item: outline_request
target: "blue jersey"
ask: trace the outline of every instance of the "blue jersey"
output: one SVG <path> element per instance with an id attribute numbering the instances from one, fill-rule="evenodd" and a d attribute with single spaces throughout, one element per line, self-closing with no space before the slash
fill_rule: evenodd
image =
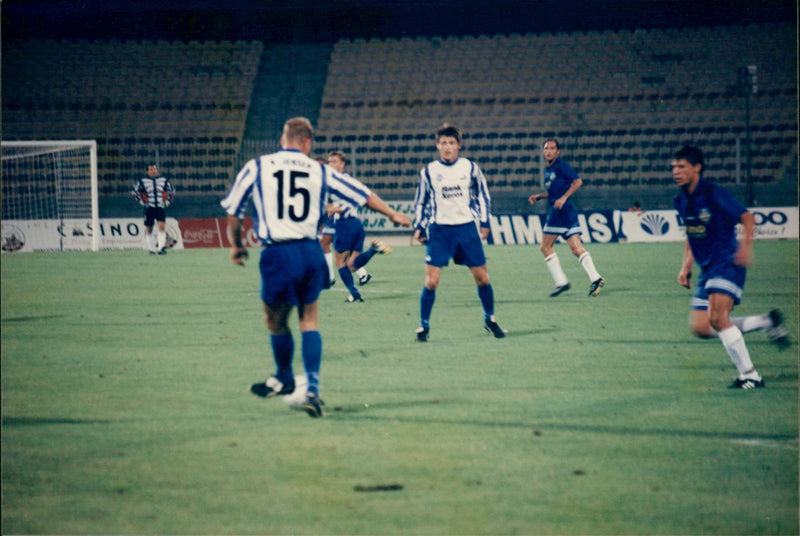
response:
<path id="1" fill-rule="evenodd" d="M 357 180 L 339 174 L 331 167 L 319 163 L 297 150 L 289 149 L 257 158 L 248 162 L 238 174 L 230 191 L 220 203 L 228 214 L 240 218 L 244 217 L 249 199 L 252 198 L 255 210 L 254 227 L 257 235 L 261 241 L 268 244 L 299 240 L 315 240 L 321 219 L 326 215 L 327 202 L 356 207 L 365 205 L 371 192 Z"/>
<path id="2" fill-rule="evenodd" d="M 702 176 L 691 195 L 685 188 L 674 200 L 674 205 L 685 225 L 686 233 L 690 248 L 697 264 L 704 268 L 710 265 L 722 262 L 731 263 L 738 246 L 736 234 L 736 226 L 747 209 L 726 190 L 717 184 L 703 180 Z"/>
<path id="3" fill-rule="evenodd" d="M 544 176 L 545 184 L 548 194 L 549 205 L 552 207 L 554 203 L 568 191 L 574 181 L 578 179 L 578 175 L 570 165 L 557 158 L 553 163 L 545 168 Z"/>
<path id="4" fill-rule="evenodd" d="M 415 197 L 415 229 L 425 230 L 431 222 L 441 225 L 460 225 L 478 220 L 481 227 L 489 227 L 490 199 L 486 179 L 478 166 L 473 162 L 464 158 L 459 158 L 451 164 L 440 159 L 430 163 L 420 171 L 418 185 Z"/>

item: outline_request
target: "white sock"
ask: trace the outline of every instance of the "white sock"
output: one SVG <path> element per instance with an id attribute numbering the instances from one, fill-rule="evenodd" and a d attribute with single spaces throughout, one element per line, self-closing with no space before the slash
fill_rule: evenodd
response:
<path id="1" fill-rule="evenodd" d="M 334 282 L 335 278 L 335 274 L 334 259 L 333 252 L 329 252 L 324 254 L 329 270 L 329 280 Z"/>
<path id="2" fill-rule="evenodd" d="M 157 236 L 157 248 L 159 251 L 165 247 L 166 243 L 166 232 L 164 231 L 160 231 L 159 229 Z"/>
<path id="3" fill-rule="evenodd" d="M 741 331 L 735 325 L 718 332 L 718 336 L 740 374 L 741 375 L 755 372 L 753 364 L 751 360 Z"/>
<path id="4" fill-rule="evenodd" d="M 742 333 L 747 333 L 758 330 L 768 329 L 772 327 L 772 322 L 767 313 L 762 315 L 757 315 L 742 317 L 731 317 L 730 320 Z"/>
<path id="5" fill-rule="evenodd" d="M 595 267 L 591 256 L 589 252 L 585 252 L 578 259 L 580 263 L 588 275 L 591 282 L 593 282 L 601 278 Z"/>
<path id="6" fill-rule="evenodd" d="M 367 271 L 363 266 L 356 271 L 356 274 L 359 278 L 364 277 L 369 273 Z"/>
<path id="7" fill-rule="evenodd" d="M 155 238 L 153 233 L 151 232 L 152 233 L 147 233 L 145 234 L 146 242 L 147 249 L 150 251 L 155 251 Z"/>
<path id="8" fill-rule="evenodd" d="M 557 254 L 553 253 L 544 259 L 553 279 L 556 287 L 564 286 L 569 282 L 560 264 Z"/>

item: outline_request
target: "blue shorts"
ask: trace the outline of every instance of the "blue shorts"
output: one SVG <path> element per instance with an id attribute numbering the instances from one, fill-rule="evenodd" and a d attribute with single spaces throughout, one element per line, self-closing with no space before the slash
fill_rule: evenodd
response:
<path id="1" fill-rule="evenodd" d="M 321 292 L 329 286 L 329 273 L 322 249 L 317 239 L 273 244 L 268 245 L 262 250 L 260 264 L 262 283 L 261 295 L 262 301 L 274 309 L 281 305 L 297 306 L 311 304 L 317 301 Z"/>
<path id="2" fill-rule="evenodd" d="M 333 236 L 335 233 L 335 218 L 330 216 L 326 216 L 322 221 L 321 232 L 320 234 L 324 235 Z"/>
<path id="3" fill-rule="evenodd" d="M 442 268 L 447 266 L 451 257 L 455 264 L 464 265 L 468 267 L 476 267 L 486 265 L 486 260 L 480 236 L 474 222 L 458 225 L 442 225 L 432 224 L 428 229 L 427 252 L 425 259 L 426 264 Z"/>
<path id="4" fill-rule="evenodd" d="M 362 223 L 360 219 L 355 217 L 341 217 L 336 221 L 335 234 L 333 244 L 334 250 L 338 252 L 347 252 L 351 251 L 362 252 L 366 234 Z"/>
<path id="5" fill-rule="evenodd" d="M 543 229 L 543 233 L 553 235 L 562 236 L 566 238 L 576 234 L 581 234 L 577 210 L 571 203 L 565 203 L 560 210 L 551 207 L 549 212 Z"/>
<path id="6" fill-rule="evenodd" d="M 722 293 L 732 297 L 736 306 L 740 303 L 746 276 L 746 268 L 728 262 L 702 268 L 695 292 L 691 304 L 692 310 L 708 310 L 709 295 L 713 293 Z"/>

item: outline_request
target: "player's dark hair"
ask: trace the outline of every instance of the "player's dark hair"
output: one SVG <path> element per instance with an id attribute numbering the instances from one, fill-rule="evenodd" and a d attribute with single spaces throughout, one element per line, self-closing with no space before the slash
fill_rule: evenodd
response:
<path id="1" fill-rule="evenodd" d="M 703 151 L 698 148 L 690 145 L 685 145 L 675 153 L 674 158 L 676 160 L 685 160 L 693 166 L 700 164 L 702 170 L 704 167 Z"/>
<path id="2" fill-rule="evenodd" d="M 336 156 L 340 158 L 345 164 L 347 164 L 347 160 L 345 156 L 344 152 L 343 152 L 339 150 L 336 150 L 329 152 L 328 157 L 329 158 L 332 156 Z"/>
<path id="3" fill-rule="evenodd" d="M 462 143 L 462 137 L 461 130 L 457 127 L 449 123 L 445 123 L 437 130 L 436 135 L 437 142 L 442 136 L 448 137 L 452 137 L 456 139 L 459 145 Z"/>
<path id="4" fill-rule="evenodd" d="M 553 138 L 549 138 L 545 140 L 542 146 L 543 147 L 549 142 L 553 142 L 555 145 L 557 150 L 560 150 L 560 144 L 557 139 Z"/>

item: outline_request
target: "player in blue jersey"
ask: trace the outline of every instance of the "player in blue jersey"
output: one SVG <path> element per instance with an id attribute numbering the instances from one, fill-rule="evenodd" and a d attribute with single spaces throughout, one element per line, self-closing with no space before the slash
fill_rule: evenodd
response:
<path id="1" fill-rule="evenodd" d="M 752 240 L 755 225 L 753 215 L 725 189 L 703 178 L 703 152 L 696 147 L 685 146 L 676 152 L 671 164 L 673 178 L 682 191 L 674 199 L 674 205 L 685 224 L 687 240 L 677 282 L 689 289 L 693 264 L 697 262 L 701 269 L 691 307 L 690 325 L 693 332 L 700 337 L 718 337 L 740 374 L 729 387 L 745 389 L 764 387 L 764 381 L 753 365 L 742 334 L 757 329 L 765 330 L 770 339 L 781 345 L 788 344 L 788 335 L 779 310 L 759 315 L 744 317 L 729 317 L 734 305 L 740 303 L 747 267 L 753 260 Z M 742 226 L 741 240 L 737 240 L 736 227 L 740 222 Z"/>
<path id="2" fill-rule="evenodd" d="M 547 139 L 543 146 L 543 155 L 547 163 L 545 170 L 545 180 L 546 192 L 530 195 L 529 203 L 534 204 L 539 199 L 548 197 L 550 208 L 543 231 L 542 243 L 540 249 L 545 258 L 546 264 L 556 285 L 550 296 L 555 297 L 570 289 L 570 283 L 562 268 L 557 254 L 553 248 L 558 236 L 564 237 L 571 251 L 577 258 L 589 277 L 590 281 L 589 296 L 597 296 L 605 284 L 605 279 L 597 272 L 591 256 L 582 245 L 577 210 L 569 199 L 582 185 L 582 180 L 571 166 L 560 159 L 560 145 L 556 139 Z"/>
<path id="3" fill-rule="evenodd" d="M 146 245 L 151 255 L 163 255 L 167 253 L 166 210 L 172 203 L 175 193 L 170 181 L 159 173 L 157 165 L 151 163 L 147 168 L 147 176 L 140 179 L 132 190 L 131 194 L 144 209 L 144 218 Z M 157 237 L 154 237 L 153 228 L 156 222 L 158 226 Z"/>
<path id="4" fill-rule="evenodd" d="M 334 220 L 335 232 L 333 240 L 336 267 L 342 281 L 349 291 L 347 302 L 363 302 L 363 299 L 355 284 L 352 272 L 358 274 L 360 286 L 366 284 L 371 278 L 365 267 L 375 254 L 390 254 L 392 249 L 382 241 L 377 239 L 373 240 L 370 249 L 362 252 L 366 235 L 363 223 L 358 216 L 357 209 L 346 207 L 335 207 L 336 212 Z M 340 151 L 331 151 L 328 157 L 328 164 L 341 174 L 350 177 L 344 172 L 346 161 L 344 153 Z"/>
<path id="5" fill-rule="evenodd" d="M 282 151 L 249 160 L 238 174 L 230 190 L 221 203 L 228 215 L 227 233 L 231 243 L 231 259 L 234 264 L 243 265 L 248 254 L 241 237 L 242 222 L 251 198 L 254 206 L 256 234 L 264 245 L 260 258 L 261 292 L 277 372 L 264 382 L 251 385 L 251 392 L 258 396 L 267 397 L 292 393 L 295 387 L 293 368 L 294 339 L 287 323 L 292 308 L 297 307 L 302 341 L 302 359 L 308 382 L 308 394 L 303 407 L 311 417 L 323 416 L 322 402 L 319 396 L 319 375 L 322 352 L 322 339 L 318 329 L 318 298 L 322 290 L 328 286 L 328 271 L 317 235 L 319 225 L 329 201 L 345 206 L 367 206 L 384 214 L 397 225 L 411 226 L 406 216 L 389 208 L 384 201 L 358 181 L 338 174 L 331 168 L 308 157 L 313 139 L 313 129 L 308 118 L 297 117 L 288 120 L 284 125 L 281 141 Z"/>
<path id="6" fill-rule="evenodd" d="M 421 169 L 415 199 L 415 239 L 427 246 L 425 280 L 420 297 L 420 324 L 416 332 L 416 341 L 425 343 L 429 337 L 431 315 L 442 270 L 451 260 L 468 267 L 477 285 L 477 291 L 483 308 L 485 329 L 498 338 L 504 337 L 505 333 L 497 323 L 494 313 L 494 296 L 488 273 L 485 256 L 481 240 L 487 238 L 489 232 L 490 198 L 485 177 L 476 163 L 458 156 L 462 145 L 461 130 L 452 125 L 445 124 L 436 132 L 436 146 L 440 157 Z M 477 218 L 480 228 L 480 235 L 476 225 Z"/>

